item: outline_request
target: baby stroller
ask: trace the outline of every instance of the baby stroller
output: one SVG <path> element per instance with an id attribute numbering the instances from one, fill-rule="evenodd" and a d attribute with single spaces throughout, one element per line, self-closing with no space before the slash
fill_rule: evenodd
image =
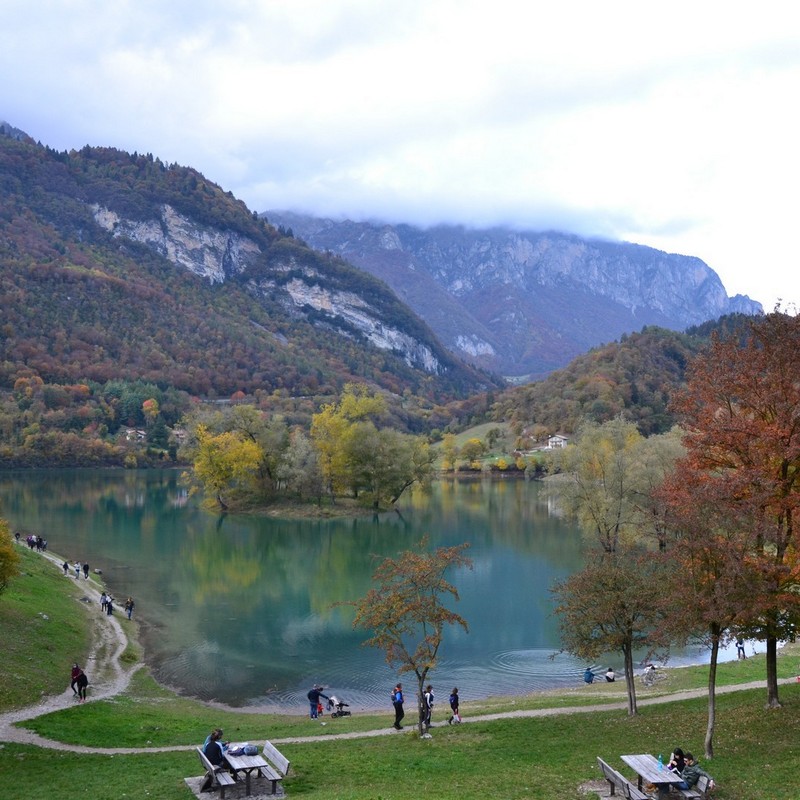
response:
<path id="1" fill-rule="evenodd" d="M 349 704 L 342 702 L 336 696 L 332 695 L 328 698 L 327 706 L 327 710 L 332 713 L 330 714 L 331 718 L 350 716 L 351 712 L 348 710 Z"/>

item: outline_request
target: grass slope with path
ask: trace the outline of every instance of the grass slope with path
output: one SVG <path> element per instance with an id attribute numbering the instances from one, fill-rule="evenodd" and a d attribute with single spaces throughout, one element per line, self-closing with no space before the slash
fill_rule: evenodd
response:
<path id="1" fill-rule="evenodd" d="M 678 745 L 702 755 L 707 713 L 706 667 L 671 669 L 667 681 L 639 692 L 640 715 L 627 718 L 623 683 L 603 683 L 519 697 L 497 697 L 463 704 L 464 725 L 447 726 L 446 701 L 436 707 L 431 739 L 418 740 L 410 723 L 401 733 L 390 729 L 390 710 L 355 709 L 352 717 L 314 722 L 299 714 L 276 715 L 210 705 L 179 696 L 157 685 L 142 666 L 134 621 L 99 614 L 100 582 L 64 578 L 57 563 L 27 550 L 23 554 L 23 573 L 0 599 L 5 666 L 14 683 L 0 697 L 0 795 L 4 800 L 157 798 L 161 800 L 190 800 L 193 796 L 183 779 L 200 771 L 193 749 L 216 724 L 225 728 L 226 738 L 256 741 L 270 738 L 293 763 L 292 776 L 284 782 L 288 796 L 313 800 L 361 800 L 418 798 L 422 793 L 438 798 L 585 798 L 604 785 L 594 762 L 597 754 L 625 773 L 619 754 L 639 752 L 667 753 Z M 714 759 L 704 765 L 717 779 L 719 800 L 796 800 L 799 796 L 800 685 L 796 681 L 799 648 L 786 647 L 779 658 L 782 709 L 765 710 L 764 656 L 720 665 Z M 91 680 L 88 703 L 76 706 L 69 688 L 69 668 L 74 659 L 85 662 Z"/>

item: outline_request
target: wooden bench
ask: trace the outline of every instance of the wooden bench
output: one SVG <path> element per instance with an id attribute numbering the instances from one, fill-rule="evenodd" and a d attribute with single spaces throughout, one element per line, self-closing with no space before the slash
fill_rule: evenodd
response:
<path id="1" fill-rule="evenodd" d="M 272 795 L 277 793 L 278 783 L 288 774 L 290 767 L 290 763 L 269 741 L 265 741 L 262 753 L 264 759 L 269 762 L 268 766 L 260 768 L 260 775 L 270 781 L 272 785 Z"/>
<path id="2" fill-rule="evenodd" d="M 649 796 L 642 792 L 633 784 L 599 757 L 597 757 L 597 761 L 604 776 L 608 782 L 610 787 L 610 795 L 615 795 L 618 788 L 622 796 L 628 800 L 649 800 Z"/>
<path id="3" fill-rule="evenodd" d="M 709 797 L 708 787 L 709 783 L 709 779 L 704 776 L 700 776 L 695 786 L 690 789 L 677 789 L 676 791 L 682 795 L 687 800 L 704 800 Z"/>
<path id="4" fill-rule="evenodd" d="M 212 764 L 204 753 L 201 747 L 197 747 L 196 749 L 201 762 L 206 770 L 205 780 L 201 787 L 201 791 L 209 789 L 219 789 L 221 798 L 225 798 L 225 787 L 232 785 L 236 782 L 233 776 L 221 765 L 216 767 Z"/>

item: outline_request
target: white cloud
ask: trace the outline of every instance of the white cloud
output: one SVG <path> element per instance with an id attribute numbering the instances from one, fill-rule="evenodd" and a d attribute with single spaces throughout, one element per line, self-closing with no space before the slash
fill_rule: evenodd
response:
<path id="1" fill-rule="evenodd" d="M 792 239 L 800 161 L 797 155 L 800 126 L 793 107 L 800 85 L 800 40 L 794 4 L 676 3 L 663 7 L 631 2 L 563 2 L 558 4 L 440 0 L 306 0 L 227 3 L 145 0 L 103 5 L 89 0 L 55 0 L 44 5 L 8 0 L 0 6 L 0 116 L 54 148 L 77 148 L 88 143 L 153 153 L 166 161 L 194 166 L 257 210 L 280 207 L 417 222 L 508 223 L 622 238 L 704 258 L 720 275 L 729 293 L 746 293 L 771 308 L 777 298 L 800 303 L 800 286 Z"/>

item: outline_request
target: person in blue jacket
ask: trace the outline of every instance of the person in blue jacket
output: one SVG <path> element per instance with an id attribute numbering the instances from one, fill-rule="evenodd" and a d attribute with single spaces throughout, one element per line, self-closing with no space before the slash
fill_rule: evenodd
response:
<path id="1" fill-rule="evenodd" d="M 404 700 L 401 683 L 398 682 L 392 693 L 392 701 L 395 712 L 395 719 L 393 727 L 398 730 L 402 729 L 403 726 L 400 724 L 404 716 L 404 710 L 403 706 Z"/>

